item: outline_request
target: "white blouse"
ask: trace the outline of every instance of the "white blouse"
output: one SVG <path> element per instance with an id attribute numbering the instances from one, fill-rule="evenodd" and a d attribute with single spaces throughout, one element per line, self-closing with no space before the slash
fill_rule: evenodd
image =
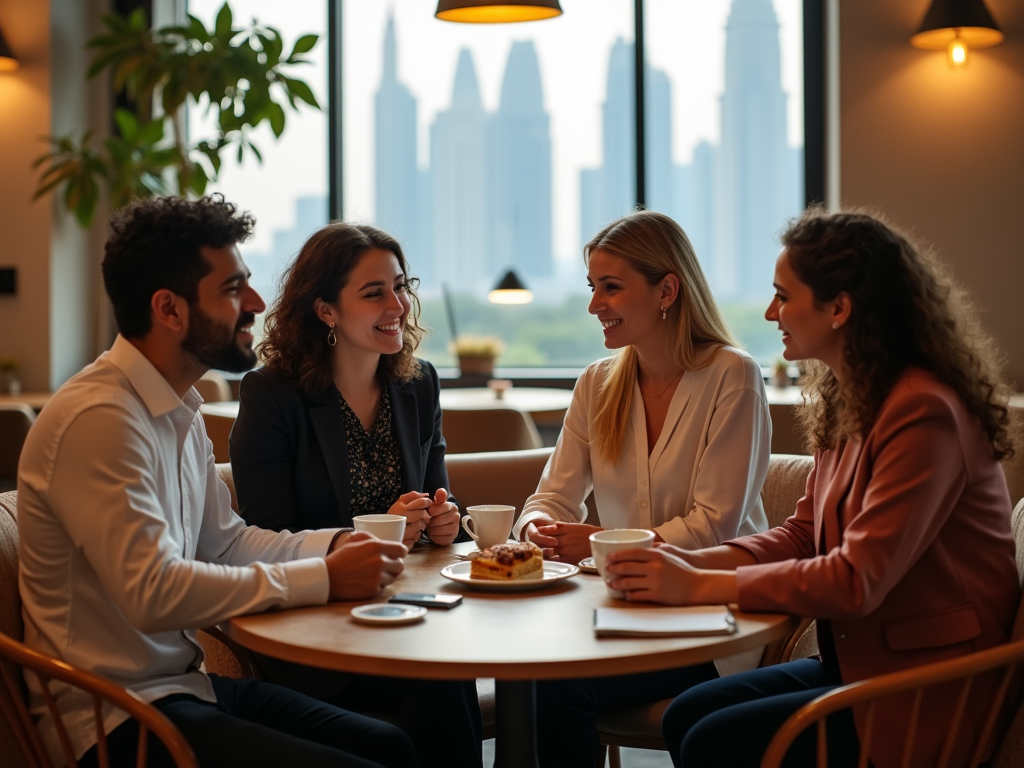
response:
<path id="1" fill-rule="evenodd" d="M 644 406 L 639 387 L 635 387 L 620 457 L 609 463 L 590 447 L 596 396 L 612 358 L 593 362 L 579 378 L 555 449 L 547 464 L 535 494 L 528 499 L 513 531 L 517 539 L 528 522 L 544 514 L 562 522 L 584 522 L 588 512 L 583 502 L 593 489 L 603 528 L 653 528 L 666 542 L 689 550 L 713 546 L 729 539 L 764 531 L 769 527 L 759 494 L 769 465 L 771 428 L 768 404 L 760 368 L 748 354 L 728 346 L 707 352 L 714 357 L 705 368 L 685 371 L 673 396 L 662 432 L 649 456 Z"/>

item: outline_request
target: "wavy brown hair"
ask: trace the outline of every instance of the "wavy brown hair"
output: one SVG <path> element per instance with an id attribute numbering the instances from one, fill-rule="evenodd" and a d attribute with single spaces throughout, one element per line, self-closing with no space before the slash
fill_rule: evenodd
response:
<path id="1" fill-rule="evenodd" d="M 802 380 L 805 396 L 798 414 L 807 440 L 816 449 L 828 449 L 847 439 L 868 434 L 894 383 L 909 366 L 925 369 L 956 392 L 970 413 L 978 418 L 998 460 L 1013 455 L 1007 404 L 1009 392 L 1000 375 L 1000 358 L 994 341 L 985 333 L 965 292 L 957 286 L 934 257 L 875 215 L 859 211 L 832 213 L 816 206 L 791 223 L 781 239 L 796 277 L 811 288 L 815 301 L 824 305 L 844 292 L 850 296 L 852 310 L 844 328 L 844 357 L 849 373 L 843 386 L 824 363 L 809 360 Z"/>
<path id="2" fill-rule="evenodd" d="M 374 227 L 336 222 L 323 227 L 308 239 L 283 278 L 283 289 L 266 318 L 264 327 L 265 335 L 256 350 L 266 366 L 281 371 L 296 386 L 309 395 L 319 394 L 332 385 L 333 375 L 330 347 L 327 342 L 327 328 L 315 313 L 315 303 L 318 298 L 329 304 L 335 304 L 351 273 L 364 253 L 373 247 L 395 254 L 404 275 L 411 305 L 403 333 L 403 349 L 397 353 L 381 356 L 379 374 L 404 382 L 420 377 L 421 371 L 414 354 L 424 334 L 424 329 L 419 325 L 420 303 L 414 290 L 417 279 L 410 276 L 408 263 L 398 240 Z"/>

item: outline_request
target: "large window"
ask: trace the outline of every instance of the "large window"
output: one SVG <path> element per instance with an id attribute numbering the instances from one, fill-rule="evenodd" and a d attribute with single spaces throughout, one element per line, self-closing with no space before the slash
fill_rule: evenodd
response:
<path id="1" fill-rule="evenodd" d="M 509 347 L 498 363 L 503 367 L 579 368 L 606 354 L 598 323 L 585 311 L 589 298 L 580 249 L 603 225 L 633 209 L 637 201 L 635 122 L 635 8 L 633 0 L 561 0 L 565 15 L 549 21 L 507 25 L 460 25 L 435 20 L 432 1 L 332 0 L 341 13 L 340 78 L 332 88 L 341 95 L 341 212 L 347 221 L 373 223 L 398 236 L 421 283 L 425 324 L 433 329 L 420 351 L 441 367 L 454 364 L 448 350 L 450 319 L 461 333 L 500 335 Z M 745 346 L 766 365 L 781 351 L 777 331 L 761 317 L 770 297 L 777 233 L 803 206 L 803 0 L 645 0 L 644 36 L 645 206 L 673 215 L 688 231 L 729 324 Z M 273 281 L 310 231 L 328 219 L 327 113 L 308 112 L 290 117 L 283 141 L 261 140 L 265 164 L 225 169 L 217 188 L 258 215 L 259 235 L 244 251 L 259 285 L 271 296 Z M 277 3 L 270 0 L 234 0 L 236 18 L 252 16 L 281 30 L 289 42 L 302 33 L 327 31 L 327 2 Z M 489 305 L 487 292 L 511 268 L 536 295 L 529 306 Z M 317 64 L 305 74 L 327 106 L 326 41 L 313 51 Z M 221 0 L 189 0 L 190 11 L 211 20 Z M 444 290 L 450 295 L 453 318 L 446 316 Z"/>

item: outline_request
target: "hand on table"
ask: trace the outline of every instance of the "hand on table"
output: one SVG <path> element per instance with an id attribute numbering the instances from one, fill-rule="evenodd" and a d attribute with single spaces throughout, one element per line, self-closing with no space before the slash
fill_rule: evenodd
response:
<path id="1" fill-rule="evenodd" d="M 402 571 L 404 567 L 402 560 L 408 553 L 408 549 L 402 544 L 380 540 L 365 532 L 352 532 L 341 545 L 335 546 L 325 559 L 328 568 L 330 600 L 353 600 L 368 599 L 377 595 L 383 587 L 391 583 Z"/>
<path id="2" fill-rule="evenodd" d="M 526 528 L 527 537 L 543 549 L 545 558 L 554 561 L 574 564 L 591 555 L 589 535 L 605 529 L 581 523 L 570 523 L 551 520 L 550 518 L 539 518 L 531 521 Z"/>
<path id="3" fill-rule="evenodd" d="M 403 538 L 403 544 L 410 549 L 420 538 L 422 532 L 427 528 L 430 517 L 429 509 L 434 502 L 427 493 L 412 491 L 399 497 L 389 510 L 388 514 L 400 515 L 406 518 L 406 526 Z"/>
<path id="4" fill-rule="evenodd" d="M 427 535 L 433 543 L 444 546 L 450 544 L 456 537 L 460 528 L 460 517 L 458 507 L 452 502 L 448 501 L 448 492 L 442 487 L 436 491 L 433 498 L 433 504 L 427 508 L 429 516 L 426 526 Z"/>

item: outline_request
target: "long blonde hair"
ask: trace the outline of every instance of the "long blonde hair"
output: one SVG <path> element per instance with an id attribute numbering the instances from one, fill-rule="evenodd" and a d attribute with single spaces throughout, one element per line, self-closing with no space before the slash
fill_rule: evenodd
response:
<path id="1" fill-rule="evenodd" d="M 641 210 L 613 222 L 598 233 L 584 248 L 584 259 L 588 263 L 593 252 L 598 249 L 624 260 L 653 286 L 672 273 L 678 278 L 680 285 L 678 299 L 667 309 L 668 337 L 665 351 L 669 360 L 684 370 L 694 370 L 705 367 L 712 361 L 714 354 L 702 354 L 709 345 L 738 345 L 721 316 L 691 243 L 682 228 L 672 218 L 656 212 Z M 621 416 L 630 412 L 638 370 L 638 353 L 630 344 L 611 360 L 596 399 L 592 436 L 592 440 L 600 455 L 609 462 L 615 462 L 621 454 L 627 421 Z"/>

